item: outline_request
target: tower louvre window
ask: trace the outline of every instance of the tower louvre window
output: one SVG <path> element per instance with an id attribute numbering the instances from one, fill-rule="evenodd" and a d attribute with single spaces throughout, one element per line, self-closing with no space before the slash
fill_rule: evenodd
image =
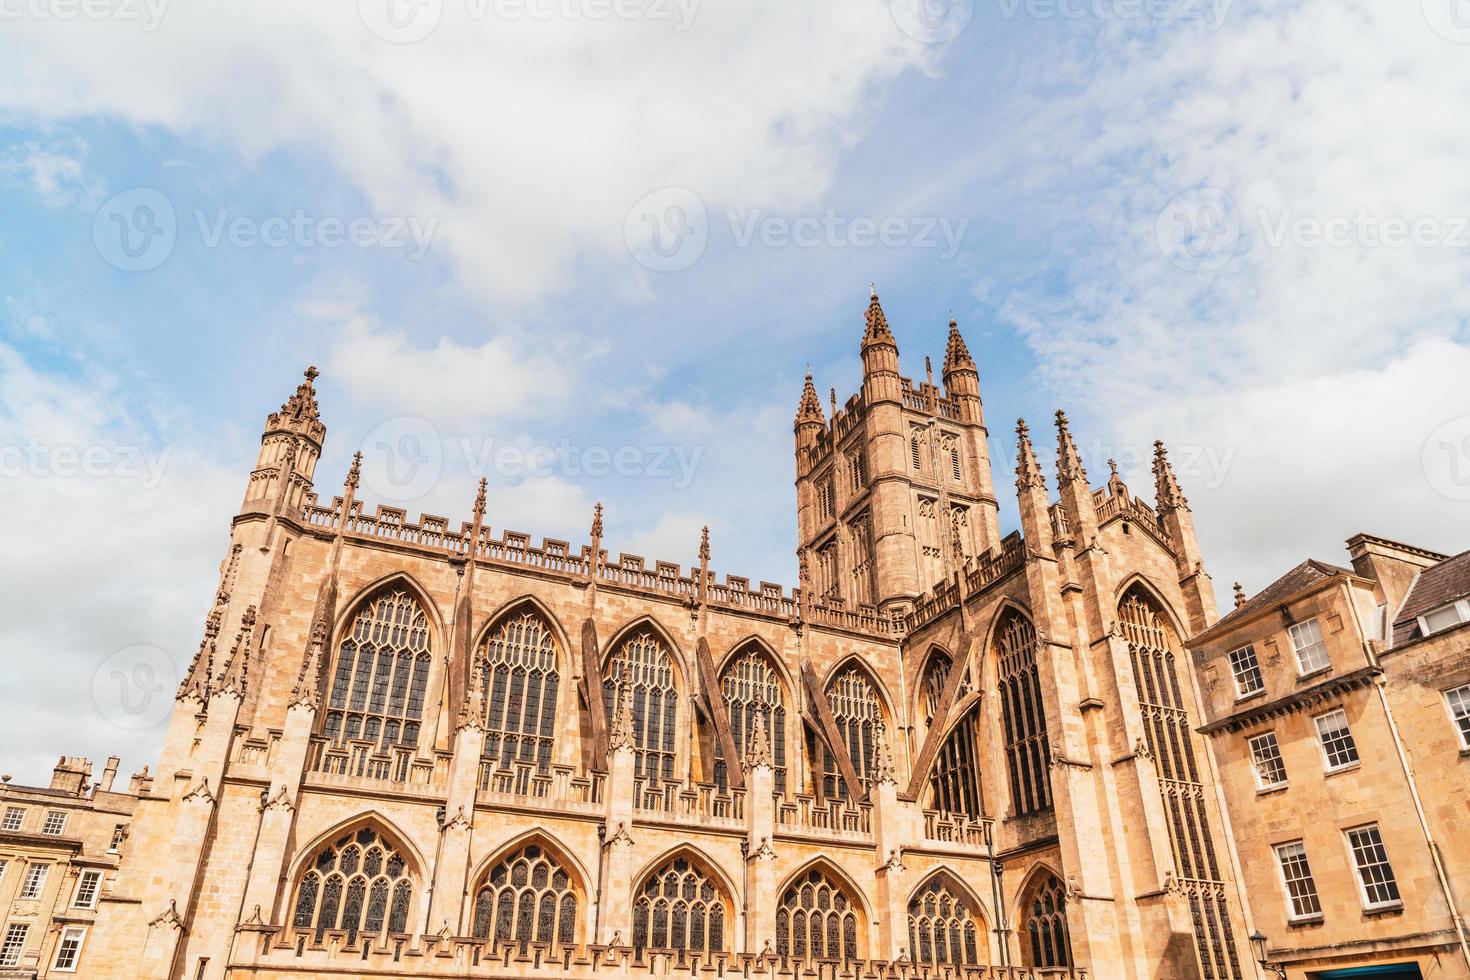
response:
<path id="1" fill-rule="evenodd" d="M 850 483 L 850 491 L 855 494 L 863 490 L 867 485 L 867 478 L 865 456 L 860 449 L 848 455 L 848 464 Z"/>
<path id="2" fill-rule="evenodd" d="M 320 943 L 328 930 L 345 930 L 349 947 L 356 944 L 360 935 L 378 941 L 407 931 L 413 885 L 405 859 L 394 846 L 371 827 L 364 827 L 322 847 L 308 863 L 297 887 L 292 923 L 296 931 L 314 934 L 314 943 Z"/>
<path id="3" fill-rule="evenodd" d="M 355 740 L 369 742 L 377 753 L 396 747 L 417 745 L 430 664 L 430 642 L 427 616 L 416 600 L 404 589 L 382 591 L 362 607 L 338 649 L 331 692 L 324 717 L 323 733 L 338 746 Z"/>
<path id="4" fill-rule="evenodd" d="M 487 640 L 481 650 L 481 677 L 486 729 L 484 755 L 502 767 L 516 763 L 534 764 L 540 772 L 547 772 L 551 761 L 559 686 L 558 648 L 550 627 L 537 613 L 527 610 L 506 619 Z"/>
<path id="5" fill-rule="evenodd" d="M 846 891 L 819 869 L 812 869 L 801 876 L 784 890 L 776 915 L 776 952 L 783 957 L 839 960 L 845 962 L 857 959 L 859 927 L 856 904 Z"/>
<path id="6" fill-rule="evenodd" d="M 644 628 L 622 643 L 608 665 L 603 693 L 607 718 L 613 719 L 618 708 L 617 700 L 620 688 L 627 686 L 634 727 L 637 775 L 651 781 L 674 779 L 677 694 L 672 657 L 654 631 Z"/>
<path id="7" fill-rule="evenodd" d="M 913 469 L 917 472 L 922 472 L 923 467 L 922 438 L 919 430 L 916 430 L 911 433 L 910 444 L 911 460 Z"/>
<path id="8" fill-rule="evenodd" d="M 785 795 L 787 784 L 786 737 L 786 713 L 781 685 L 775 668 L 768 654 L 759 646 L 751 645 L 738 654 L 726 668 L 721 678 L 721 691 L 725 699 L 732 736 L 737 750 L 743 753 L 748 745 L 756 717 L 763 716 L 772 752 L 774 787 L 777 795 Z M 716 739 L 715 748 L 715 780 L 722 790 L 729 788 L 728 761 L 723 758 L 723 745 Z"/>
<path id="9" fill-rule="evenodd" d="M 818 508 L 819 519 L 827 520 L 833 517 L 835 512 L 835 506 L 832 480 L 830 474 L 818 482 L 817 488 Z"/>
<path id="10" fill-rule="evenodd" d="M 475 938 L 492 940 L 496 943 L 517 941 L 524 953 L 530 942 L 569 945 L 575 942 L 578 911 L 578 898 L 567 869 L 540 844 L 529 844 L 498 862 L 487 872 L 475 898 L 472 934 Z"/>

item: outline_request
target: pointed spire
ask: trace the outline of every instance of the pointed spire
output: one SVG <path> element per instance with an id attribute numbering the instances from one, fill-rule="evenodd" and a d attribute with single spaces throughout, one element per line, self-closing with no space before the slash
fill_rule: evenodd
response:
<path id="1" fill-rule="evenodd" d="M 1057 464 L 1059 484 L 1075 480 L 1087 484 L 1087 475 L 1069 428 L 1069 424 L 1065 411 L 1058 409 L 1056 413 L 1056 424 L 1058 432 L 1058 445 Z"/>
<path id="2" fill-rule="evenodd" d="M 488 482 L 486 478 L 482 476 L 478 484 L 477 494 L 474 501 L 472 512 L 475 522 L 478 524 L 484 516 L 486 509 L 486 499 Z"/>
<path id="3" fill-rule="evenodd" d="M 886 725 L 880 723 L 875 734 L 875 752 L 873 766 L 873 778 L 875 784 L 896 783 L 897 779 L 897 767 L 889 744 Z"/>
<path id="4" fill-rule="evenodd" d="M 957 370 L 976 371 L 976 365 L 958 328 L 957 322 L 952 315 L 949 324 L 949 329 L 943 371 L 943 375 L 947 377 Z"/>
<path id="5" fill-rule="evenodd" d="M 1153 473 L 1156 481 L 1156 508 L 1161 514 L 1176 508 L 1189 509 L 1187 500 L 1184 495 L 1173 470 L 1164 443 L 1160 440 L 1154 443 Z"/>
<path id="6" fill-rule="evenodd" d="M 748 771 L 761 766 L 773 767 L 771 748 L 764 712 L 757 710 L 755 716 L 742 762 L 743 770 Z"/>
<path id="7" fill-rule="evenodd" d="M 1128 490 L 1127 486 L 1121 478 L 1116 459 L 1109 458 L 1108 463 L 1111 472 L 1107 484 L 1111 497 L 1126 497 Z"/>
<path id="8" fill-rule="evenodd" d="M 467 728 L 482 728 L 485 711 L 483 680 L 486 666 L 483 657 L 476 655 L 457 720 L 456 732 Z"/>
<path id="9" fill-rule="evenodd" d="M 280 414 L 290 419 L 315 421 L 319 419 L 319 410 L 313 383 L 320 373 L 315 366 L 310 366 L 304 373 L 305 380 L 298 386 L 294 394 L 283 404 Z"/>
<path id="10" fill-rule="evenodd" d="M 825 424 L 825 419 L 817 392 L 814 385 L 812 376 L 809 371 L 805 376 L 805 381 L 796 416 L 796 424 L 811 422 Z"/>
<path id="11" fill-rule="evenodd" d="M 219 686 L 219 692 L 232 692 L 242 696 L 246 693 L 256 619 L 256 606 L 248 605 L 242 617 L 240 626 Z"/>
<path id="12" fill-rule="evenodd" d="M 871 346 L 883 344 L 896 348 L 896 343 L 881 305 L 875 285 L 872 285 L 870 302 L 865 315 L 865 331 L 861 347 L 865 350 Z"/>
<path id="13" fill-rule="evenodd" d="M 1017 458 L 1017 488 L 1021 491 L 1037 488 L 1045 490 L 1045 480 L 1029 436 L 1029 428 L 1023 418 L 1017 420 L 1018 449 Z"/>
<path id="14" fill-rule="evenodd" d="M 1248 600 L 1240 582 L 1236 581 L 1233 585 L 1234 595 L 1234 607 L 1238 609 L 1244 606 Z"/>

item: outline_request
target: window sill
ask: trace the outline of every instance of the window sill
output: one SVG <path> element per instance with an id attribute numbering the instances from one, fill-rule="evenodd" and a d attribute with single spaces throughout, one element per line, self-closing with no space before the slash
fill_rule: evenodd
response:
<path id="1" fill-rule="evenodd" d="M 1258 798 L 1283 792 L 1289 788 L 1289 783 L 1285 782 L 1266 787 L 1259 787 L 1256 794 Z"/>
<path id="2" fill-rule="evenodd" d="M 1305 928 L 1319 926 L 1323 924 L 1325 920 L 1323 914 L 1319 913 L 1311 916 L 1290 917 L 1286 920 L 1288 928 Z"/>
<path id="3" fill-rule="evenodd" d="M 1465 747 L 1460 750 L 1459 753 L 1460 758 L 1470 758 L 1470 747 Z"/>
<path id="4" fill-rule="evenodd" d="M 1246 694 L 1238 694 L 1235 700 L 1235 704 L 1239 705 L 1257 699 L 1262 698 L 1266 692 L 1264 687 Z"/>
<path id="5" fill-rule="evenodd" d="M 1330 663 L 1322 667 L 1316 668 L 1308 672 L 1298 674 L 1297 682 L 1300 683 L 1313 679 L 1330 672 L 1333 666 Z"/>
<path id="6" fill-rule="evenodd" d="M 1332 776 L 1344 773 L 1356 771 L 1361 768 L 1361 762 L 1356 762 L 1339 767 L 1324 769 L 1324 776 Z"/>
<path id="7" fill-rule="evenodd" d="M 1369 907 L 1365 907 L 1363 913 L 1365 917 L 1373 918 L 1376 917 L 1398 915 L 1404 913 L 1404 905 L 1402 901 Z"/>

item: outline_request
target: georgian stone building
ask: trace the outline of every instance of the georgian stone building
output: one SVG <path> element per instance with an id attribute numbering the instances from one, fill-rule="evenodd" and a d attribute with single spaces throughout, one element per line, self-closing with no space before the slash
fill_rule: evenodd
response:
<path id="1" fill-rule="evenodd" d="M 1204 688 L 1206 732 L 1219 766 L 1251 913 L 1268 957 L 1292 978 L 1470 978 L 1470 944 L 1465 917 L 1470 901 L 1470 551 L 1454 558 L 1360 533 L 1348 541 L 1351 568 L 1308 559 L 1250 599 L 1238 591 L 1236 610 L 1188 643 Z"/>
<path id="2" fill-rule="evenodd" d="M 610 550 L 598 509 L 585 544 L 492 529 L 482 487 L 463 522 L 362 502 L 355 461 L 340 492 L 319 495 L 316 468 L 327 435 L 312 372 L 268 422 L 233 522 L 201 645 L 180 692 L 154 782 L 138 799 L 129 859 L 104 900 L 83 960 L 94 977 L 219 978 L 780 975 L 820 968 L 845 977 L 1090 977 L 1236 980 L 1255 975 L 1211 756 L 1199 734 L 1201 695 L 1181 641 L 1217 618 L 1187 503 L 1160 445 L 1150 506 L 1116 475 L 1093 487 L 1059 412 L 1054 501 L 1023 422 L 1016 431 L 1019 530 L 1002 537 L 977 368 L 953 322 L 939 385 L 902 376 L 897 343 L 875 294 L 865 314 L 862 388 L 828 419 L 809 377 L 794 422 L 802 579 L 796 589 L 713 572 L 710 541 L 688 567 Z"/>

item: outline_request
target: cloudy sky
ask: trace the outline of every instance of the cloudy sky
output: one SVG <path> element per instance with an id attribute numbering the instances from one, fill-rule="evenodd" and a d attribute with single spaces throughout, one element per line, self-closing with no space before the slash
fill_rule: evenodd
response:
<path id="1" fill-rule="evenodd" d="M 860 379 L 857 345 L 870 281 L 879 288 L 910 375 L 940 356 L 951 310 L 978 360 L 1002 489 L 1009 490 L 1014 419 L 1068 408 L 1096 479 L 1111 455 L 1144 493 L 1148 447 L 1160 436 L 1172 445 L 1218 589 L 1257 589 L 1306 555 L 1342 561 L 1342 539 L 1361 529 L 1452 552 L 1470 546 L 1470 330 L 1470 122 L 1470 11 L 1463 0 L 427 0 L 226 3 L 201 0 L 2 0 L 0 42 L 0 491 L 12 517 L 0 541 L 0 655 L 12 720 L 0 771 L 43 781 L 57 754 L 122 755 L 125 773 L 153 759 L 177 675 L 195 647 L 264 417 L 315 363 L 328 441 L 316 484 L 330 498 L 356 448 L 369 454 L 364 496 L 462 520 L 485 472 L 493 526 L 583 541 L 594 500 L 606 501 L 609 547 L 687 563 L 707 522 L 717 570 L 789 583 L 794 579 L 791 426 L 804 369 L 844 400 Z"/>

